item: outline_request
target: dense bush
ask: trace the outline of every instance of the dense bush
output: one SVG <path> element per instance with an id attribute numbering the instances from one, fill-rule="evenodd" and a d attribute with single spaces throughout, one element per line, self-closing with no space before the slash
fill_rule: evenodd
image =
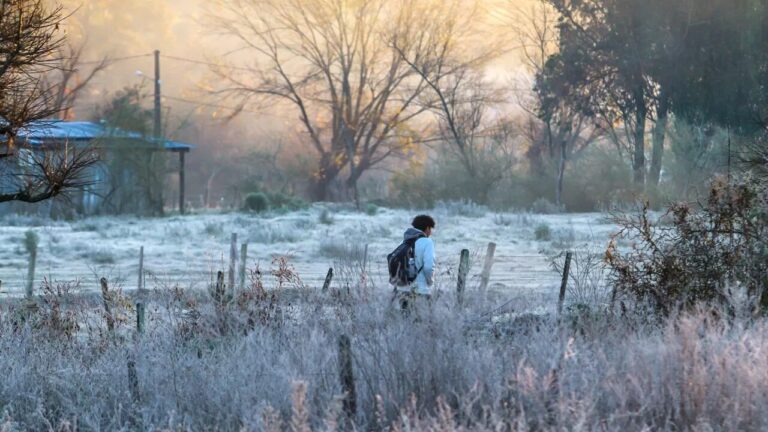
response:
<path id="1" fill-rule="evenodd" d="M 542 224 L 537 225 L 534 231 L 534 236 L 537 241 L 547 241 L 551 240 L 552 234 L 550 226 L 544 223 L 540 223 Z"/>
<path id="2" fill-rule="evenodd" d="M 263 212 L 268 210 L 270 206 L 270 201 L 266 194 L 261 192 L 254 192 L 256 193 L 251 193 L 246 196 L 244 205 L 246 210 L 253 211 L 258 213 Z"/>
<path id="3" fill-rule="evenodd" d="M 331 225 L 334 223 L 334 219 L 333 215 L 329 209 L 325 208 L 323 208 L 319 214 L 318 217 L 319 224 L 320 223 L 324 225 Z"/>
<path id="4" fill-rule="evenodd" d="M 259 213 L 269 210 L 280 211 L 293 211 L 302 209 L 307 207 L 306 202 L 300 198 L 295 196 L 278 192 L 266 192 L 258 191 L 247 194 L 244 201 L 244 206 L 246 210 L 253 211 Z"/>
<path id="5" fill-rule="evenodd" d="M 372 203 L 367 203 L 365 209 L 365 213 L 370 216 L 374 216 L 378 213 L 379 209 L 377 205 Z"/>
<path id="6" fill-rule="evenodd" d="M 266 194 L 270 204 L 270 208 L 276 210 L 281 210 L 290 211 L 299 210 L 307 207 L 306 202 L 300 198 L 295 196 L 278 192 L 270 192 Z"/>
<path id="7" fill-rule="evenodd" d="M 531 208 L 531 212 L 538 214 L 553 214 L 562 213 L 564 209 L 560 206 L 558 206 L 552 202 L 545 198 L 539 198 L 532 203 Z"/>
<path id="8" fill-rule="evenodd" d="M 622 228 L 611 242 L 606 253 L 606 259 L 612 270 L 611 277 L 618 294 L 628 294 L 635 298 L 650 302 L 653 307 L 664 315 L 680 308 L 690 308 L 701 303 L 724 302 L 731 287 L 745 288 L 751 296 L 760 296 L 760 303 L 764 310 L 768 305 L 768 198 L 768 189 L 748 180 L 731 183 L 720 177 L 712 182 L 707 200 L 700 207 L 685 203 L 674 204 L 664 216 L 657 220 L 653 219 L 646 204 L 636 215 L 620 216 L 615 218 Z M 631 241 L 630 250 L 623 250 L 618 244 Z"/>

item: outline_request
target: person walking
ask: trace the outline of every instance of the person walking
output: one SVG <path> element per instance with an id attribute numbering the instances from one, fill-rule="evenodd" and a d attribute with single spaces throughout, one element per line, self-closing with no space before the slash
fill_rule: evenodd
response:
<path id="1" fill-rule="evenodd" d="M 410 228 L 405 231 L 403 243 L 388 256 L 388 260 L 390 276 L 390 282 L 395 286 L 395 295 L 399 302 L 401 310 L 407 315 L 419 304 L 428 303 L 433 294 L 434 282 L 435 248 L 431 237 L 436 227 L 436 221 L 429 215 L 418 215 L 413 220 Z"/>

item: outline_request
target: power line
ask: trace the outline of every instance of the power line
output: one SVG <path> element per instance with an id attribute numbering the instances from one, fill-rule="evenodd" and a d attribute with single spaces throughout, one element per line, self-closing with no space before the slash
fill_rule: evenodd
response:
<path id="1" fill-rule="evenodd" d="M 223 109 L 234 111 L 244 112 L 256 114 L 263 114 L 257 111 L 242 109 L 235 107 L 216 104 L 195 101 L 183 98 L 172 96 L 164 95 L 163 98 L 175 101 L 185 103 L 192 104 L 200 106 Z"/>
<path id="2" fill-rule="evenodd" d="M 163 95 L 163 98 L 175 101 L 199 106 L 230 110 L 233 111 L 244 112 L 256 114 L 262 114 L 256 111 L 235 107 L 217 104 L 201 102 L 173 96 Z M 161 55 L 160 57 L 183 62 L 209 66 L 220 66 L 213 63 L 207 62 L 175 56 Z M 112 58 L 107 57 L 106 60 L 110 63 L 118 62 L 147 57 L 152 57 L 155 53 L 145 53 L 147 54 L 142 54 Z M 92 61 L 81 61 L 80 64 L 101 64 L 104 60 Z M 231 67 L 231 69 L 248 70 L 247 68 Z"/>
<path id="3" fill-rule="evenodd" d="M 212 67 L 223 67 L 229 69 L 253 72 L 253 69 L 245 67 L 230 66 L 199 60 L 177 56 L 167 55 L 161 54 L 161 58 L 182 62 Z M 153 53 L 148 53 L 142 54 L 113 58 L 107 57 L 104 58 L 110 63 L 118 62 L 140 58 L 149 57 L 153 56 Z M 80 64 L 99 64 L 104 60 L 90 60 L 88 61 L 81 61 Z"/>
<path id="4" fill-rule="evenodd" d="M 119 62 L 129 60 L 146 57 L 150 57 L 154 54 L 150 53 L 143 54 L 128 56 L 114 58 L 106 57 L 102 60 L 82 61 L 78 63 L 82 64 L 100 64 L 105 60 L 109 63 Z"/>
<path id="5" fill-rule="evenodd" d="M 253 71 L 253 69 L 242 67 L 229 66 L 198 60 L 181 57 L 176 56 L 164 55 L 161 54 L 161 57 L 171 60 L 179 61 L 184 62 L 212 67 L 224 67 L 229 69 L 247 71 Z"/>

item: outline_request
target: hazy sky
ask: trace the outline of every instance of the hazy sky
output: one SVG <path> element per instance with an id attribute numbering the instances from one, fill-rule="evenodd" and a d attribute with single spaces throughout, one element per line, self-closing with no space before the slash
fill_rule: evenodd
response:
<path id="1" fill-rule="evenodd" d="M 165 55 L 205 61 L 216 61 L 232 47 L 226 46 L 223 39 L 215 36 L 215 30 L 208 25 L 207 13 L 204 0 L 63 0 L 64 6 L 72 15 L 68 22 L 67 30 L 75 40 L 87 36 L 86 60 L 94 60 L 106 55 L 113 58 L 150 54 L 157 48 Z M 209 69 L 204 65 L 163 58 L 162 65 L 163 92 L 165 96 L 215 103 L 205 95 L 199 88 L 210 76 Z M 95 101 L 103 101 L 105 95 L 126 86 L 142 82 L 144 73 L 151 78 L 153 71 L 153 61 L 151 55 L 132 59 L 117 61 L 92 84 L 90 101 L 76 113 L 82 116 Z M 484 0 L 487 9 L 525 7 L 537 0 Z M 513 75 L 518 63 L 511 56 L 494 68 L 494 76 Z M 164 105 L 171 106 L 177 116 L 195 109 L 195 105 L 167 99 Z M 150 82 L 146 80 L 147 90 L 151 90 Z M 218 104 L 227 105 L 226 101 L 219 101 Z M 504 32 L 500 26 L 498 32 Z"/>

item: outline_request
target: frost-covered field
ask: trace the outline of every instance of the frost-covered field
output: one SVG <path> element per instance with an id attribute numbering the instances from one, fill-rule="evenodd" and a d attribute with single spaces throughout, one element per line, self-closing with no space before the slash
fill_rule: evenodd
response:
<path id="1" fill-rule="evenodd" d="M 145 252 L 146 287 L 159 288 L 177 285 L 187 288 L 202 288 L 208 285 L 216 270 L 227 270 L 231 233 L 237 233 L 239 242 L 248 242 L 248 268 L 269 269 L 275 257 L 288 256 L 304 283 L 312 287 L 320 285 L 329 267 L 343 267 L 366 260 L 371 281 L 376 286 L 386 286 L 385 255 L 397 245 L 414 212 L 402 210 L 381 209 L 374 215 L 317 205 L 309 209 L 286 214 L 261 216 L 244 213 L 206 214 L 150 219 L 126 217 L 97 217 L 71 222 L 54 221 L 22 216 L 8 216 L 3 221 L 0 230 L 0 278 L 4 294 L 19 294 L 24 290 L 28 258 L 22 240 L 28 230 L 34 230 L 40 238 L 35 285 L 44 277 L 54 280 L 80 280 L 84 289 L 96 289 L 98 277 L 104 277 L 128 290 L 135 289 L 138 279 L 139 249 L 143 245 Z M 461 248 L 470 249 L 473 260 L 471 276 L 476 284 L 488 241 L 498 244 L 490 285 L 492 291 L 523 293 L 555 293 L 559 276 L 551 270 L 549 258 L 566 249 L 602 251 L 615 227 L 601 214 L 536 215 L 527 213 L 490 213 L 465 205 L 443 207 L 433 212 L 438 224 L 435 236 L 439 266 L 438 284 L 444 291 L 455 288 L 455 273 Z M 367 259 L 362 258 L 366 244 L 369 250 Z"/>
<path id="2" fill-rule="evenodd" d="M 577 251 L 571 275 L 569 300 L 576 301 L 580 285 L 594 291 L 601 286 L 599 256 L 615 227 L 601 214 L 567 215 L 487 214 L 458 207 L 435 211 L 438 227 L 435 237 L 441 260 L 440 281 L 443 292 L 455 291 L 455 265 L 462 247 L 474 251 L 471 291 L 477 289 L 477 276 L 488 241 L 498 243 L 489 299 L 472 294 L 460 306 L 447 294 L 402 315 L 394 306 L 383 279 L 384 256 L 397 242 L 412 213 L 382 209 L 375 217 L 348 210 L 328 212 L 319 207 L 284 215 L 213 214 L 157 219 L 97 218 L 63 224 L 18 217 L 4 220 L 1 276 L 6 292 L 17 295 L 23 291 L 27 262 L 22 239 L 31 228 L 40 236 L 38 275 L 64 281 L 82 277 L 85 289 L 94 289 L 96 276 L 105 275 L 128 291 L 136 287 L 139 246 L 146 247 L 147 286 L 158 290 L 144 300 L 146 316 L 138 313 L 132 296 L 116 290 L 100 296 L 69 295 L 66 281 L 30 301 L 0 301 L 0 372 L 0 430 L 78 430 L 407 431 L 528 431 L 767 430 L 768 323 L 751 315 L 748 301 L 727 310 L 707 309 L 656 320 L 642 308 L 611 308 L 605 303 L 565 309 L 562 315 L 537 312 L 553 307 L 560 276 L 550 268 L 550 258 L 565 250 Z M 267 274 L 238 293 L 204 292 L 213 272 L 226 268 L 231 232 L 249 243 L 251 267 L 272 268 L 272 257 L 289 255 L 305 286 L 278 289 L 294 272 Z M 330 293 L 315 289 L 330 265 L 338 274 Z M 369 244 L 369 280 L 359 271 L 365 244 Z M 146 318 L 138 331 L 139 315 Z"/>

